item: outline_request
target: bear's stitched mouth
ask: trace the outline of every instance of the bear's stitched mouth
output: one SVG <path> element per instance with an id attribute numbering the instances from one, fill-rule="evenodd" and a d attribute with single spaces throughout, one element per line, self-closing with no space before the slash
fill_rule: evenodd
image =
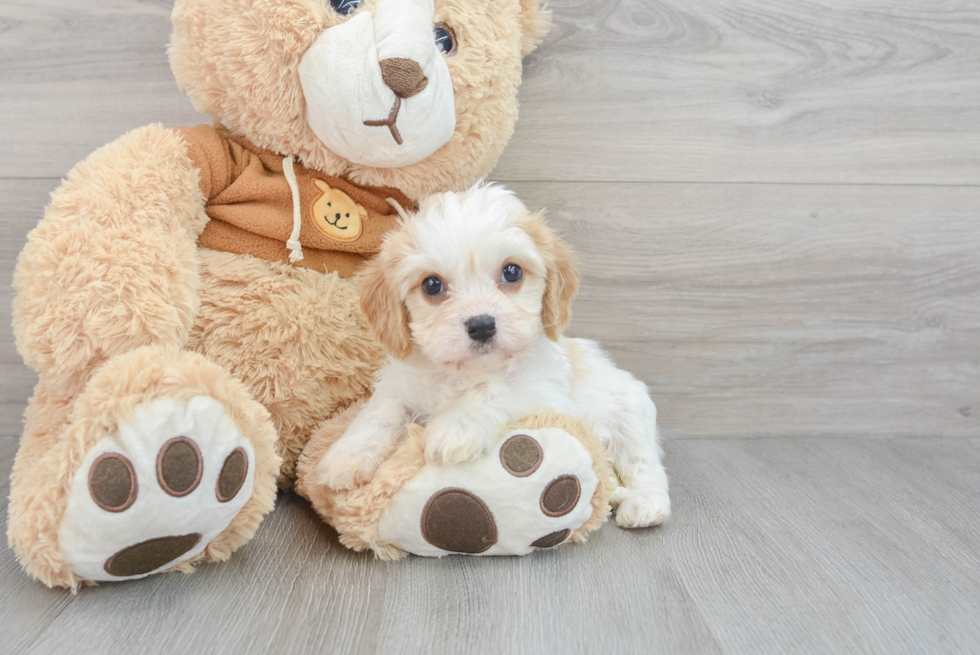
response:
<path id="1" fill-rule="evenodd" d="M 393 138 L 398 145 L 403 145 L 403 140 L 395 124 L 401 103 L 401 98 L 396 95 L 394 103 L 387 119 L 363 121 L 365 126 L 387 126 Z"/>
<path id="2" fill-rule="evenodd" d="M 348 229 L 348 226 L 339 226 L 339 222 L 341 219 L 340 215 L 338 214 L 334 223 L 329 220 L 328 216 L 324 215 L 323 218 L 326 223 L 341 230 L 345 230 Z"/>

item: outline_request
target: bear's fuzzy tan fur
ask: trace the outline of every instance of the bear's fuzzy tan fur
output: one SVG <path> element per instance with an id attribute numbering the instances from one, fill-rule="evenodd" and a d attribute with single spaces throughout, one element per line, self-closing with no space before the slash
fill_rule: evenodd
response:
<path id="1" fill-rule="evenodd" d="M 58 532 L 70 487 L 86 452 L 142 404 L 161 397 L 179 401 L 201 393 L 219 402 L 254 448 L 256 461 L 254 494 L 230 525 L 197 557 L 174 568 L 188 571 L 198 559 L 223 560 L 249 539 L 274 501 L 277 484 L 287 487 L 329 443 L 368 392 L 383 353 L 364 318 L 352 283 L 333 274 L 202 248 L 196 243 L 208 221 L 199 173 L 179 132 L 152 124 L 130 132 L 92 154 L 72 170 L 51 201 L 17 262 L 13 321 L 18 350 L 40 378 L 26 413 L 26 426 L 12 476 L 8 537 L 26 570 L 47 585 L 76 587 L 81 582 L 59 549 Z M 451 21 L 463 46 L 448 62 L 455 95 L 457 127 L 450 141 L 428 158 L 397 170 L 372 168 L 348 162 L 327 150 L 304 121 L 304 100 L 296 68 L 303 54 L 320 32 L 340 20 L 321 0 L 178 0 L 173 13 L 175 30 L 169 56 L 176 78 L 197 107 L 256 145 L 296 159 L 307 168 L 362 184 L 393 187 L 414 200 L 427 193 L 465 188 L 490 171 L 514 129 L 522 59 L 545 33 L 549 15 L 536 0 L 436 0 L 436 21 Z M 337 522 L 346 544 L 391 557 L 399 554 L 371 539 L 383 500 L 420 465 L 417 433 L 408 448 L 385 467 L 386 475 L 331 508 L 323 491 L 303 482 L 298 486 L 326 519 Z M 606 466 L 588 430 L 561 417 L 531 417 L 528 422 L 566 425 L 595 455 L 598 467 Z M 603 481 L 594 499 L 594 517 L 575 534 L 578 541 L 605 519 L 611 488 Z M 302 453 L 314 431 L 320 436 L 314 448 Z"/>

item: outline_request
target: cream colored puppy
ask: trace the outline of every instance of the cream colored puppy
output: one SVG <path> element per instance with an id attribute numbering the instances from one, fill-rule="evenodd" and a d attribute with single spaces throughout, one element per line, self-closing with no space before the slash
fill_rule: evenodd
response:
<path id="1" fill-rule="evenodd" d="M 585 416 L 609 450 L 622 485 L 614 496 L 617 523 L 625 528 L 661 524 L 670 514 L 667 477 L 662 463 L 656 424 L 656 409 L 644 384 L 613 364 L 594 341 L 561 337 L 569 321 L 578 279 L 570 249 L 510 192 L 498 186 L 481 184 L 464 193 L 446 193 L 424 200 L 417 215 L 405 216 L 399 228 L 387 234 L 379 256 L 367 264 L 358 277 L 364 311 L 392 357 L 378 375 L 374 393 L 342 437 L 329 450 L 318 464 L 318 481 L 335 489 L 349 489 L 371 478 L 384 455 L 412 421 L 425 425 L 426 456 L 429 461 L 455 463 L 473 460 L 492 448 L 505 423 L 547 407 L 571 416 Z"/>

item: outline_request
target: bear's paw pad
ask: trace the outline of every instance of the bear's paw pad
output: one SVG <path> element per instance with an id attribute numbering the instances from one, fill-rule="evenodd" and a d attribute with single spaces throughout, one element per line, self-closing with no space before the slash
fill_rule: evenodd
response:
<path id="1" fill-rule="evenodd" d="M 423 538 L 430 544 L 447 551 L 474 554 L 484 552 L 497 542 L 497 528 L 492 515 L 484 502 L 470 492 L 463 489 L 450 488 L 439 491 L 430 498 L 422 512 L 421 529 Z"/>
<path id="2" fill-rule="evenodd" d="M 511 432 L 490 453 L 472 462 L 452 465 L 428 463 L 388 502 L 379 524 L 379 536 L 381 540 L 418 555 L 439 556 L 454 553 L 489 555 L 524 555 L 538 548 L 550 548 L 565 542 L 592 514 L 591 499 L 598 485 L 591 456 L 575 437 L 557 428 Z"/>
<path id="3" fill-rule="evenodd" d="M 129 421 L 120 421 L 116 432 L 95 444 L 86 455 L 72 485 L 59 534 L 60 547 L 77 575 L 92 581 L 130 580 L 168 569 L 199 555 L 211 540 L 224 531 L 252 495 L 254 454 L 251 446 L 218 402 L 206 396 L 197 396 L 183 402 L 162 398 L 137 407 Z"/>

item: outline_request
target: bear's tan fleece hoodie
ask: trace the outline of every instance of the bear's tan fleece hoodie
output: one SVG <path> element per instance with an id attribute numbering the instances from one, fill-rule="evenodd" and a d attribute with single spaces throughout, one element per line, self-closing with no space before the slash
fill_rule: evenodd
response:
<path id="1" fill-rule="evenodd" d="M 352 277 L 365 259 L 377 253 L 383 236 L 398 219 L 397 209 L 387 200 L 392 199 L 408 211 L 414 210 L 415 203 L 398 190 L 381 187 L 358 186 L 342 178 L 311 171 L 270 151 L 259 148 L 244 138 L 230 134 L 223 126 L 200 125 L 193 128 L 177 128 L 177 133 L 187 142 L 194 165 L 200 169 L 200 187 L 207 199 L 206 212 L 210 219 L 199 239 L 199 245 L 214 250 L 250 255 L 269 261 L 278 261 L 325 272 L 336 272 L 342 277 Z M 299 227 L 298 244 L 287 247 L 295 227 Z M 303 256 L 290 255 L 300 248 Z"/>

